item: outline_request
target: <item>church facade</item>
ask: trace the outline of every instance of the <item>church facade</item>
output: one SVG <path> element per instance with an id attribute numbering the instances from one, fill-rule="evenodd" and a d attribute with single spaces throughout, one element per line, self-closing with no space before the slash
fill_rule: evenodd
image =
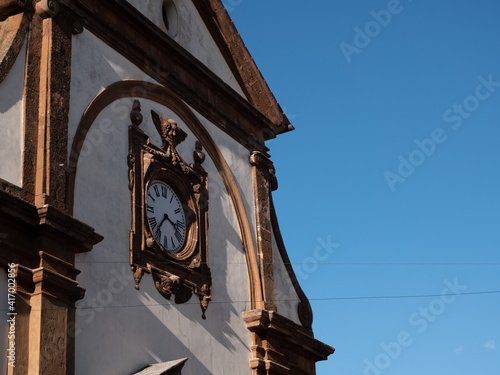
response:
<path id="1" fill-rule="evenodd" d="M 0 0 L 0 261 L 2 268 L 0 302 L 7 323 L 0 332 L 2 349 L 10 355 L 0 361 L 1 371 L 10 374 L 78 375 L 187 374 L 315 374 L 315 362 L 326 359 L 335 349 L 313 338 L 311 307 L 292 269 L 280 234 L 271 192 L 277 188 L 276 173 L 265 142 L 293 128 L 265 82 L 220 0 L 40 0 Z"/>

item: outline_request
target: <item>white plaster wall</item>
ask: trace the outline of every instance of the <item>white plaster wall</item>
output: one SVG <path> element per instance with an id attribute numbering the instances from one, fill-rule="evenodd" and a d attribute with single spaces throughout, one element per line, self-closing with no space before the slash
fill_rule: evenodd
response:
<path id="1" fill-rule="evenodd" d="M 70 149 L 79 123 L 84 111 L 94 97 L 106 87 L 115 82 L 128 79 L 134 79 L 159 84 L 153 79 L 117 52 L 111 48 L 90 32 L 85 29 L 83 33 L 78 35 L 73 36 L 72 43 L 71 89 L 69 117 L 68 140 L 68 149 Z M 121 107 L 115 103 L 113 107 L 114 111 L 114 115 L 123 120 L 129 118 L 130 109 Z"/>
<path id="2" fill-rule="evenodd" d="M 26 58 L 26 42 L 17 57 L 15 62 L 8 75 L 0 84 L 0 178 L 18 186 L 22 186 L 22 167 L 23 143 L 23 99 L 24 77 Z"/>
<path id="3" fill-rule="evenodd" d="M 178 32 L 174 35 L 168 34 L 163 22 L 162 13 L 163 0 L 129 0 L 128 2 L 146 16 L 146 17 L 188 51 L 226 83 L 243 97 L 245 96 L 239 85 L 209 32 L 198 12 L 194 4 L 188 0 L 173 0 L 177 10 L 178 18 Z"/>
<path id="4" fill-rule="evenodd" d="M 274 234 L 272 232 L 273 263 L 276 305 L 278 313 L 284 316 L 298 324 L 301 325 L 297 309 L 300 301 L 286 269 L 278 249 Z"/>
<path id="5" fill-rule="evenodd" d="M 116 116 L 113 108 L 131 108 L 132 99 L 122 99 L 107 107 L 97 118 L 92 128 L 99 129 L 101 124 L 107 124 L 97 137 L 102 141 L 92 143 L 92 137 L 86 140 L 78 166 L 75 190 L 75 217 L 93 226 L 105 239 L 90 252 L 77 256 L 76 267 L 82 271 L 77 280 L 87 289 L 85 300 L 79 301 L 76 316 L 76 375 L 102 374 L 113 375 L 131 374 L 148 364 L 189 357 L 183 373 L 188 375 L 221 374 L 250 374 L 249 360 L 251 339 L 242 319 L 242 312 L 249 308 L 249 291 L 248 278 L 237 221 L 228 195 L 211 159 L 207 156 L 204 166 L 209 175 L 209 253 L 213 282 L 213 300 L 206 311 L 207 320 L 202 320 L 198 297 L 193 297 L 187 304 L 177 305 L 166 300 L 156 291 L 151 275 L 145 275 L 137 292 L 134 287 L 132 273 L 128 264 L 129 254 L 129 233 L 131 226 L 130 192 L 128 188 L 128 119 L 123 120 Z M 160 144 L 160 139 L 149 116 L 151 107 L 162 116 L 174 118 L 180 127 L 188 133 L 188 138 L 178 148 L 181 156 L 191 163 L 195 139 L 185 124 L 168 109 L 147 100 L 141 100 L 144 122 L 141 128 L 149 134 L 153 143 Z M 235 155 L 229 162 L 232 166 L 248 163 Z M 223 137 L 215 137 L 216 142 L 224 144 Z"/>
<path id="6" fill-rule="evenodd" d="M 128 133 L 129 117 L 133 98 L 114 101 L 99 115 L 91 129 L 82 148 L 77 173 L 75 191 L 75 217 L 95 227 L 105 238 L 91 253 L 78 255 L 76 267 L 82 271 L 77 280 L 87 289 L 85 300 L 78 303 L 76 335 L 76 375 L 100 373 L 121 375 L 130 374 L 149 364 L 186 357 L 190 358 L 182 374 L 250 374 L 249 359 L 250 334 L 244 325 L 241 313 L 249 308 L 249 291 L 247 270 L 238 225 L 230 198 L 212 161 L 208 156 L 204 166 L 209 174 L 209 238 L 210 264 L 213 280 L 213 299 L 207 311 L 207 321 L 202 320 L 198 298 L 194 297 L 186 304 L 176 305 L 164 299 L 157 293 L 150 275 L 144 275 L 140 291 L 135 290 L 133 278 L 129 265 L 129 233 L 131 226 L 130 194 L 127 177 Z M 88 31 L 73 37 L 72 72 L 68 146 L 71 147 L 78 124 L 85 109 L 97 94 L 112 83 L 126 79 L 134 79 L 158 83 Z M 218 146 L 233 174 L 243 199 L 254 241 L 256 237 L 252 168 L 249 162 L 249 151 L 192 109 Z M 160 144 L 160 138 L 151 121 L 150 112 L 152 108 L 163 116 L 174 118 L 188 134 L 186 141 L 179 145 L 178 150 L 188 163 L 192 162 L 195 139 L 187 126 L 170 110 L 147 100 L 140 100 L 145 121 L 141 126 L 150 136 L 153 143 Z M 299 323 L 296 308 L 298 299 L 273 241 L 276 289 L 286 302 L 278 301 L 279 313 Z"/>
<path id="7" fill-rule="evenodd" d="M 207 130 L 221 152 L 225 160 L 228 164 L 235 179 L 243 201 L 246 213 L 248 218 L 255 247 L 256 229 L 255 225 L 256 223 L 252 171 L 252 167 L 249 161 L 250 155 L 250 151 L 243 146 L 219 128 L 213 125 L 194 109 L 189 107 Z"/>

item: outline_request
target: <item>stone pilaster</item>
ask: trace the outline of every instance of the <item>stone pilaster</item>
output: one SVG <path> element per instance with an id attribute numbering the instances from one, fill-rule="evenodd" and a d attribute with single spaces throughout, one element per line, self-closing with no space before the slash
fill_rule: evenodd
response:
<path id="1" fill-rule="evenodd" d="M 16 367 L 9 367 L 9 375 L 74 375 L 74 334 L 75 302 L 84 296 L 84 290 L 75 279 L 79 272 L 74 266 L 75 254 L 88 251 L 102 239 L 91 227 L 48 205 L 38 208 L 0 190 L 0 226 L 4 235 L 0 245 L 0 265 L 6 268 L 8 264 L 15 263 L 16 275 Z"/>
<path id="2" fill-rule="evenodd" d="M 263 290 L 264 306 L 266 310 L 276 311 L 273 262 L 272 245 L 272 232 L 270 210 L 270 194 L 272 188 L 277 188 L 274 166 L 272 162 L 266 155 L 258 151 L 254 151 L 250 157 L 250 162 L 253 167 L 253 180 L 255 209 L 257 236 L 257 251 L 261 281 Z"/>

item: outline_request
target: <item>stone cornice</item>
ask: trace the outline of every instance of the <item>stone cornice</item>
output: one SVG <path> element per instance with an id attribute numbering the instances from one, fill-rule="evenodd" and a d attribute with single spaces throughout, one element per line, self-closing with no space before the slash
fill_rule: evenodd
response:
<path id="1" fill-rule="evenodd" d="M 329 355 L 333 353 L 335 349 L 315 339 L 311 331 L 301 326 L 276 312 L 263 310 L 252 310 L 243 312 L 243 318 L 249 331 L 254 334 L 254 345 L 252 349 L 253 356 L 249 362 L 255 375 L 266 374 L 272 375 L 284 373 L 289 374 L 315 374 L 314 363 L 321 360 L 326 360 Z"/>
<path id="2" fill-rule="evenodd" d="M 19 263 L 31 268 L 35 268 L 42 264 L 54 264 L 53 269 L 66 269 L 62 274 L 76 276 L 77 272 L 73 267 L 73 258 L 76 253 L 90 251 L 95 244 L 101 241 L 103 237 L 95 232 L 92 227 L 50 206 L 45 206 L 38 208 L 10 194 L 0 190 L 0 221 L 2 225 L 1 232 L 5 232 L 5 238 L 0 239 L 0 244 L 6 248 L 0 256 L 4 263 L 11 262 Z M 33 263 L 27 260 L 34 259 Z"/>
<path id="3" fill-rule="evenodd" d="M 154 79 L 170 89 L 201 114 L 238 141 L 246 146 L 250 144 L 257 150 L 266 151 L 263 141 L 274 138 L 278 134 L 289 130 L 288 123 L 283 118 L 276 123 L 239 94 L 198 60 L 127 2 L 115 0 L 75 0 L 66 5 L 74 13 L 76 18 L 81 20 L 82 25 Z"/>

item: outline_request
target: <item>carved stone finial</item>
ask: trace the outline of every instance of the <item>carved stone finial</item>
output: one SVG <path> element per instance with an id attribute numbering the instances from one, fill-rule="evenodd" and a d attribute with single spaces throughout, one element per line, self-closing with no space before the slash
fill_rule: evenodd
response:
<path id="1" fill-rule="evenodd" d="M 52 18 L 58 13 L 60 6 L 57 0 L 41 0 L 40 1 L 36 3 L 36 7 L 35 8 L 36 12 L 40 17 L 44 19 L 48 18 Z"/>
<path id="2" fill-rule="evenodd" d="M 200 295 L 200 301 L 202 312 L 202 319 L 205 321 L 206 317 L 205 313 L 208 307 L 209 302 L 212 300 L 212 295 L 211 286 L 204 284 L 201 289 L 202 295 Z"/>
<path id="3" fill-rule="evenodd" d="M 153 121 L 158 132 L 163 141 L 162 148 L 166 151 L 170 146 L 174 148 L 186 139 L 187 135 L 182 129 L 178 127 L 176 121 L 171 119 L 166 119 L 152 110 L 151 112 Z"/>
<path id="4" fill-rule="evenodd" d="M 131 267 L 132 271 L 133 271 L 135 284 L 135 289 L 138 290 L 140 289 L 139 284 L 142 278 L 143 274 L 143 269 L 139 267 Z"/>
<path id="5" fill-rule="evenodd" d="M 141 112 L 141 105 L 139 100 L 134 100 L 131 113 L 130 112 L 130 117 L 131 121 L 134 126 L 138 126 L 142 123 L 143 119 L 143 116 Z"/>

